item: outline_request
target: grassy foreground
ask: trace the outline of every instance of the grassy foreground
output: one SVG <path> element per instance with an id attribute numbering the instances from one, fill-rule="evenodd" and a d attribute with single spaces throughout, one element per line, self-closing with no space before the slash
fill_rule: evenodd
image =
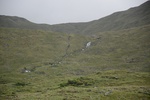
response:
<path id="1" fill-rule="evenodd" d="M 97 100 L 101 99 L 104 100 L 149 100 L 150 98 L 150 84 L 149 80 L 150 78 L 150 74 L 145 72 L 139 72 L 119 71 L 121 70 L 99 72 L 92 74 L 84 76 L 64 75 L 52 75 L 54 71 L 58 69 L 47 68 L 47 70 L 51 70 L 50 73 L 52 74 L 42 74 L 29 73 L 25 73 L 21 76 L 20 74 L 16 75 L 11 74 L 15 77 L 12 80 L 12 76 L 8 76 L 11 75 L 9 74 L 3 74 L 3 79 L 1 79 L 0 92 L 1 95 L 0 98 L 6 100 L 4 99 L 29 100 L 36 100 L 38 99 L 47 100 Z M 7 81 L 5 78 L 7 75 Z"/>

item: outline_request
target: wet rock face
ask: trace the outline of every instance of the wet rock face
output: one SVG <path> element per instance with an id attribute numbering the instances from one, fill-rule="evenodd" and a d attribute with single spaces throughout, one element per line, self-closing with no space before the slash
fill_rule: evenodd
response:
<path id="1" fill-rule="evenodd" d="M 86 44 L 86 48 L 90 47 L 91 46 L 91 42 L 89 42 Z"/>

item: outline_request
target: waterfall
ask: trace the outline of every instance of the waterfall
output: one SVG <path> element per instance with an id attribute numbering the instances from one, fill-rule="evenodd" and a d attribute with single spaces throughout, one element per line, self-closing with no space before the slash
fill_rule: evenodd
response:
<path id="1" fill-rule="evenodd" d="M 86 48 L 90 47 L 91 43 L 92 42 L 88 42 L 86 45 Z"/>

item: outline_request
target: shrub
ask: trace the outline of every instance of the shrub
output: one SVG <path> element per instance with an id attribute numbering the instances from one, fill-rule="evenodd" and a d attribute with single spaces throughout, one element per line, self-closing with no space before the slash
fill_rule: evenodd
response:
<path id="1" fill-rule="evenodd" d="M 76 79 L 70 80 L 68 80 L 67 83 L 64 83 L 60 84 L 60 87 L 71 86 L 89 86 L 95 83 L 95 81 L 93 80 L 94 79 L 81 77 Z"/>
<path id="2" fill-rule="evenodd" d="M 14 84 L 16 85 L 14 86 L 25 86 L 29 84 L 29 83 L 22 82 L 18 82 Z"/>

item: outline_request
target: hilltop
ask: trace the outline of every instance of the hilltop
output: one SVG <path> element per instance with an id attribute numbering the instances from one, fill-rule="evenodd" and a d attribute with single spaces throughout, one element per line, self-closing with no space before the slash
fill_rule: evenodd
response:
<path id="1" fill-rule="evenodd" d="M 65 33 L 70 33 L 87 34 L 92 34 L 100 32 L 108 31 L 112 31 L 126 29 L 141 26 L 150 24 L 150 1 L 147 1 L 147 2 L 137 7 L 131 8 L 125 11 L 117 12 L 110 15 L 97 20 L 91 21 L 92 22 L 78 23 L 70 23 L 53 25 L 41 24 L 37 24 L 29 21 L 23 18 L 12 16 L 7 16 L 1 15 L 0 18 L 0 27 L 18 28 L 29 29 L 38 29 L 51 31 Z"/>

